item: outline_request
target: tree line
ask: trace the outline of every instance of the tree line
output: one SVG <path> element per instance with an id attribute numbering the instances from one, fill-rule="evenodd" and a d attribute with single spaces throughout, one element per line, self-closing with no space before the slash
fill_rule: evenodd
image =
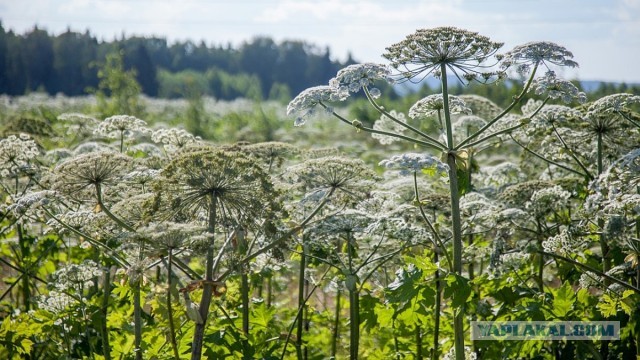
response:
<path id="1" fill-rule="evenodd" d="M 341 68 L 356 62 L 349 56 L 345 62 L 333 60 L 329 48 L 323 49 L 303 41 L 286 40 L 278 43 L 268 37 L 256 37 L 235 48 L 230 45 L 208 45 L 204 42 L 183 41 L 170 44 L 164 37 L 123 37 L 109 41 L 100 41 L 87 30 L 83 33 L 69 30 L 55 36 L 36 26 L 23 34 L 17 34 L 11 30 L 7 31 L 0 22 L 0 94 L 21 95 L 35 91 L 41 91 L 54 95 L 60 93 L 70 96 L 82 95 L 95 90 L 99 83 L 98 71 L 109 53 L 118 52 L 122 54 L 125 69 L 134 71 L 143 93 L 149 96 L 171 97 L 186 97 L 194 92 L 222 99 L 245 97 L 256 99 L 279 98 L 289 98 L 312 84 L 325 83 Z"/>
<path id="2" fill-rule="evenodd" d="M 191 98 L 195 96 L 206 95 L 225 100 L 242 97 L 257 100 L 269 99 L 287 101 L 304 89 L 316 84 L 326 83 L 339 69 L 356 62 L 350 54 L 345 62 L 333 60 L 329 47 L 323 49 L 303 41 L 286 40 L 279 43 L 268 37 L 256 37 L 235 48 L 230 45 L 208 45 L 203 42 L 184 41 L 170 44 L 164 37 L 123 37 L 109 41 L 100 41 L 87 30 L 83 33 L 69 30 L 57 35 L 53 35 L 37 26 L 23 34 L 5 30 L 0 21 L 0 94 L 16 96 L 36 91 L 73 96 L 96 92 L 100 83 L 99 70 L 104 67 L 109 54 L 117 53 L 121 56 L 125 70 L 132 71 L 144 94 L 154 97 L 171 98 Z M 640 85 L 603 83 L 583 89 L 594 97 L 623 92 L 640 94 Z M 508 85 L 482 88 L 483 95 L 499 103 L 508 102 L 513 94 L 513 86 Z M 416 95 L 431 93 L 436 90 L 424 87 Z M 474 89 L 457 88 L 451 90 L 455 93 L 468 92 Z M 394 95 L 389 89 L 383 89 L 384 93 Z"/>

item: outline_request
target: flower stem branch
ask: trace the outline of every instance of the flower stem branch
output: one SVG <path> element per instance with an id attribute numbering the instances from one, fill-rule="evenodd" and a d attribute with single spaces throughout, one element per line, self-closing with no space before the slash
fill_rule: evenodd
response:
<path id="1" fill-rule="evenodd" d="M 374 108 L 380 113 L 386 116 L 393 121 L 398 124 L 406 128 L 423 137 L 433 143 L 441 147 L 441 149 L 445 149 L 447 147 L 443 143 L 414 127 L 408 124 L 397 119 L 385 110 L 379 105 L 377 103 L 373 98 L 370 93 L 367 87 L 363 87 L 363 88 L 367 98 Z"/>

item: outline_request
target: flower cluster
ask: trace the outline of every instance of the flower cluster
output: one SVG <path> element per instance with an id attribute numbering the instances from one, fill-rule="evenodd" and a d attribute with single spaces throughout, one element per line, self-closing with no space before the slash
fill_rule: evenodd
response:
<path id="1" fill-rule="evenodd" d="M 41 190 L 43 191 L 29 192 L 25 193 L 24 195 L 16 199 L 14 204 L 8 205 L 7 210 L 13 213 L 16 217 L 27 214 L 29 212 L 34 211 L 38 213 L 41 207 L 46 205 L 50 203 L 53 199 L 57 197 L 57 193 L 55 191 L 45 190 Z"/>
<path id="2" fill-rule="evenodd" d="M 107 151 L 102 152 L 94 152 L 77 156 L 66 161 L 56 167 L 51 175 L 52 188 L 73 198 L 85 200 L 88 198 L 95 198 L 97 190 L 106 185 L 117 184 L 128 171 L 132 164 L 132 159 L 124 155 L 115 152 Z"/>
<path id="3" fill-rule="evenodd" d="M 159 129 L 154 131 L 151 135 L 151 140 L 156 143 L 163 144 L 166 150 L 171 153 L 176 151 L 184 147 L 189 144 L 197 142 L 199 139 L 184 129 L 174 128 L 169 129 Z"/>
<path id="4" fill-rule="evenodd" d="M 49 312 L 55 314 L 60 314 L 70 307 L 78 303 L 76 299 L 69 295 L 61 291 L 51 290 L 48 295 L 40 297 L 38 301 L 38 308 Z"/>
<path id="5" fill-rule="evenodd" d="M 579 287 L 583 289 L 588 289 L 592 287 L 593 287 L 597 288 L 602 286 L 603 282 L 603 278 L 601 276 L 594 273 L 590 271 L 587 271 L 580 276 L 579 281 Z"/>
<path id="6" fill-rule="evenodd" d="M 501 61 L 500 67 L 505 70 L 516 65 L 516 71 L 523 75 L 529 72 L 532 65 L 537 66 L 540 64 L 553 64 L 559 66 L 578 67 L 578 64 L 573 60 L 573 54 L 564 47 L 552 42 L 540 41 L 542 42 L 531 42 L 517 46 L 499 57 Z"/>
<path id="7" fill-rule="evenodd" d="M 460 77 L 459 72 L 469 79 L 473 78 L 480 73 L 477 69 L 479 65 L 493 55 L 504 44 L 492 41 L 488 38 L 477 33 L 453 27 L 439 27 L 430 29 L 420 29 L 409 35 L 403 40 L 386 48 L 386 52 L 382 55 L 391 62 L 391 66 L 400 71 L 405 79 L 410 80 L 421 75 L 425 77 L 432 73 L 437 76 L 444 75 L 439 72 L 442 64 L 452 71 L 456 76 Z"/>
<path id="8" fill-rule="evenodd" d="M 57 219 L 51 219 L 47 221 L 47 225 L 51 227 L 53 230 L 59 234 L 64 234 L 69 230 L 65 227 L 69 227 L 75 229 L 82 229 L 89 226 L 93 223 L 97 215 L 90 211 L 84 210 L 79 211 L 71 211 L 57 215 Z"/>
<path id="9" fill-rule="evenodd" d="M 394 121 L 389 117 L 383 114 L 380 119 L 376 120 L 373 125 L 373 129 L 375 130 L 388 132 L 396 134 L 402 134 L 406 129 L 406 127 Z M 399 138 L 391 136 L 381 134 L 373 133 L 372 136 L 373 138 L 378 140 L 382 145 L 387 145 L 400 140 Z M 390 110 L 389 115 L 390 115 L 402 123 L 406 123 L 407 121 L 404 113 L 399 113 L 394 110 Z"/>
<path id="10" fill-rule="evenodd" d="M 431 170 L 438 174 L 446 175 L 449 171 L 449 167 L 438 159 L 430 155 L 417 153 L 407 153 L 393 156 L 389 159 L 383 160 L 378 164 L 389 169 L 399 169 L 401 175 L 412 175 L 417 172 L 420 172 L 424 170 Z"/>
<path id="11" fill-rule="evenodd" d="M 566 80 L 558 78 L 554 71 L 547 71 L 544 76 L 534 79 L 529 90 L 529 91 L 533 91 L 538 95 L 546 94 L 550 99 L 561 99 L 563 102 L 568 103 L 575 101 L 582 103 L 586 102 L 586 95 L 584 92 L 580 92 L 578 88 L 570 82 Z"/>
<path id="12" fill-rule="evenodd" d="M 571 196 L 571 193 L 562 189 L 559 185 L 535 191 L 531 197 L 530 201 L 526 204 L 526 208 L 532 210 L 537 214 L 544 214 L 553 211 L 557 211 L 566 207 Z"/>
<path id="13" fill-rule="evenodd" d="M 620 93 L 603 97 L 597 100 L 590 105 L 588 109 L 588 113 L 599 113 L 603 114 L 618 113 L 624 113 L 630 111 L 627 107 L 628 105 L 640 103 L 640 96 L 627 93 Z"/>
<path id="14" fill-rule="evenodd" d="M 40 154 L 38 146 L 30 136 L 26 134 L 21 134 L 18 136 L 14 135 L 10 135 L 0 141 L 0 177 L 6 177 L 15 176 L 28 170 L 31 166 L 31 160 Z"/>
<path id="15" fill-rule="evenodd" d="M 193 237 L 202 234 L 205 230 L 204 228 L 187 223 L 164 222 L 160 223 L 152 223 L 137 230 L 137 235 L 150 241 L 151 244 L 157 246 L 161 249 L 177 249 L 188 243 L 189 240 Z"/>
<path id="16" fill-rule="evenodd" d="M 453 130 L 454 134 L 462 134 L 468 136 L 472 134 L 482 128 L 487 123 L 484 119 L 478 116 L 472 115 L 462 115 L 458 120 L 453 123 Z"/>
<path id="17" fill-rule="evenodd" d="M 512 252 L 501 254 L 495 263 L 491 265 L 490 270 L 493 272 L 492 277 L 512 271 L 516 271 L 521 269 L 527 265 L 530 261 L 531 255 L 520 251 Z"/>
<path id="18" fill-rule="evenodd" d="M 385 65 L 373 63 L 363 63 L 350 65 L 338 71 L 337 75 L 329 81 L 329 85 L 337 89 L 340 93 L 349 92 L 357 92 L 364 87 L 368 87 L 376 81 L 381 80 L 392 83 L 391 72 L 389 68 Z M 372 96 L 375 98 L 380 95 L 380 91 L 374 88 L 370 90 Z"/>
<path id="19" fill-rule="evenodd" d="M 93 260 L 86 260 L 80 264 L 68 264 L 56 270 L 52 275 L 52 276 L 55 281 L 52 282 L 54 288 L 61 291 L 73 290 L 81 296 L 82 291 L 94 285 L 94 278 L 101 276 L 102 272 L 98 265 Z"/>
<path id="20" fill-rule="evenodd" d="M 503 111 L 503 109 L 492 101 L 484 97 L 478 95 L 472 94 L 463 94 L 458 96 L 472 111 L 472 113 L 482 118 L 487 119 L 493 119 Z"/>
<path id="21" fill-rule="evenodd" d="M 275 168 L 280 168 L 284 163 L 287 158 L 299 153 L 299 149 L 293 145 L 282 142 L 273 141 L 271 142 L 266 142 L 248 145 L 242 147 L 242 151 L 250 154 L 261 161 L 268 171 Z"/>
<path id="22" fill-rule="evenodd" d="M 99 124 L 99 121 L 93 117 L 84 114 L 78 113 L 64 113 L 58 116 L 58 120 L 68 123 L 67 128 L 66 134 L 84 137 L 88 137 L 92 135 L 95 126 Z"/>
<path id="23" fill-rule="evenodd" d="M 96 135 L 105 136 L 112 139 L 129 138 L 133 136 L 137 133 L 146 133 L 150 130 L 146 127 L 147 123 L 145 121 L 129 115 L 116 115 L 107 118 L 98 124 L 94 132 Z"/>
<path id="24" fill-rule="evenodd" d="M 308 160 L 302 163 L 288 168 L 284 176 L 284 180 L 293 185 L 293 187 L 303 191 L 307 196 L 312 195 L 312 198 L 317 199 L 322 198 L 331 191 L 335 191 L 348 198 L 364 198 L 370 189 L 371 182 L 376 176 L 374 172 L 361 160 L 352 159 L 334 156 Z"/>
<path id="25" fill-rule="evenodd" d="M 209 218 L 214 213 L 226 226 L 233 226 L 239 222 L 244 222 L 248 225 L 256 224 L 270 211 L 278 211 L 278 193 L 274 189 L 269 177 L 262 168 L 257 165 L 253 159 L 239 152 L 204 149 L 203 150 L 183 153 L 178 156 L 163 169 L 160 177 L 155 180 L 153 186 L 155 192 L 154 207 L 153 211 L 162 216 L 172 217 L 180 215 L 190 220 L 198 220 L 204 211 Z"/>
<path id="26" fill-rule="evenodd" d="M 465 347 L 465 353 L 464 358 L 470 360 L 477 360 L 477 354 L 469 347 Z M 442 357 L 442 360 L 456 360 L 455 347 L 451 347 L 449 351 Z"/>
<path id="27" fill-rule="evenodd" d="M 556 235 L 550 237 L 543 241 L 542 245 L 544 252 L 555 253 L 562 255 L 569 255 L 580 254 L 582 250 L 584 250 L 588 244 L 580 239 L 573 237 L 567 229 L 563 229 Z"/>
<path id="28" fill-rule="evenodd" d="M 580 120 L 582 115 L 579 111 L 569 107 L 561 105 L 545 105 L 538 111 L 536 115 L 532 117 L 524 130 L 527 135 L 542 134 L 548 133 L 552 126 L 565 125 L 570 122 L 576 122 Z"/>
<path id="29" fill-rule="evenodd" d="M 416 102 L 409 110 L 409 117 L 414 118 L 413 119 L 434 116 L 444 109 L 444 103 L 442 94 L 433 94 L 435 95 L 430 95 Z M 471 110 L 462 99 L 456 96 L 450 95 L 448 97 L 449 110 L 451 114 L 471 114 Z"/>
<path id="30" fill-rule="evenodd" d="M 349 96 L 348 91 L 340 90 L 334 86 L 324 85 L 309 88 L 303 91 L 290 102 L 287 107 L 287 115 L 290 115 L 294 113 L 303 113 L 297 117 L 294 123 L 295 126 L 301 126 L 305 124 L 307 118 L 313 114 L 316 106 L 325 102 L 340 101 L 344 101 Z M 326 107 L 327 112 L 333 111 L 331 107 Z"/>
<path id="31" fill-rule="evenodd" d="M 497 165 L 493 166 L 486 166 L 481 169 L 482 177 L 481 181 L 486 186 L 499 188 L 519 182 L 524 181 L 526 177 L 519 166 L 509 161 L 504 161 Z"/>

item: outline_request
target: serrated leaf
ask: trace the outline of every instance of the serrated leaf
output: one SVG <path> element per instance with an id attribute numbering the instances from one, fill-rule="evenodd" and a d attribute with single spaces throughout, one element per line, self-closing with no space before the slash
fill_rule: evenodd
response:
<path id="1" fill-rule="evenodd" d="M 417 295 L 419 290 L 417 284 L 422 278 L 422 271 L 417 268 L 414 264 L 409 264 L 406 269 L 399 269 L 396 273 L 396 278 L 387 288 L 387 297 L 390 302 L 395 303 L 404 303 L 409 301 Z"/>
<path id="2" fill-rule="evenodd" d="M 569 282 L 565 282 L 560 288 L 558 288 L 554 295 L 553 305 L 554 313 L 559 317 L 565 317 L 573 308 L 576 298 L 575 293 Z"/>
<path id="3" fill-rule="evenodd" d="M 617 313 L 617 301 L 611 298 L 611 296 L 607 294 L 603 294 L 601 300 L 597 305 L 597 307 L 600 311 L 604 317 L 608 317 L 615 316 Z"/>
<path id="4" fill-rule="evenodd" d="M 455 308 L 459 308 L 463 306 L 471 295 L 472 290 L 469 284 L 469 280 L 460 275 L 451 273 L 453 274 L 448 274 L 445 278 L 446 285 L 445 285 L 443 293 L 445 298 L 452 298 L 451 305 Z"/>

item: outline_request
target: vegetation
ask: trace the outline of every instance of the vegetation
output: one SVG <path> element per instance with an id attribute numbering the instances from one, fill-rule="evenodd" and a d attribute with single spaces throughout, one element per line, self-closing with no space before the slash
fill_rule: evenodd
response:
<path id="1" fill-rule="evenodd" d="M 207 98 L 203 78 L 188 72 L 174 90 L 186 99 L 160 99 L 143 96 L 137 72 L 128 69 L 121 53 L 113 53 L 97 69 L 96 95 L 79 98 L 49 97 L 35 92 L 23 97 L 1 97 L 0 205 L 0 359 L 68 359 L 324 359 L 328 358 L 415 359 L 599 359 L 640 357 L 638 305 L 640 298 L 640 149 L 640 96 L 627 92 L 588 98 L 576 85 L 555 76 L 554 67 L 577 65 L 568 49 L 553 43 L 536 42 L 501 51 L 502 45 L 476 33 L 454 28 L 422 29 L 386 49 L 389 64 L 352 64 L 337 72 L 327 84 L 302 90 L 285 108 L 280 101 L 226 100 Z M 618 321 L 621 328 L 620 341 L 586 340 L 470 341 L 469 325 L 471 321 Z M 441 86 L 403 97 L 387 96 L 391 83 L 435 75 Z M 484 96 L 487 88 L 504 95 L 491 99 Z M 493 61 L 496 65 L 490 73 L 482 66 Z M 451 85 L 453 78 L 469 85 Z M 162 72 L 168 82 L 175 75 Z"/>
<path id="2" fill-rule="evenodd" d="M 244 43 L 237 49 L 230 46 L 211 46 L 201 42 L 197 44 L 190 41 L 168 44 L 166 39 L 134 37 L 100 42 L 88 32 L 80 33 L 69 30 L 54 36 L 37 27 L 23 35 L 7 32 L 0 23 L 0 94 L 23 95 L 33 91 L 42 91 L 54 96 L 59 93 L 71 96 L 83 95 L 88 88 L 97 88 L 99 81 L 98 68 L 94 65 L 107 63 L 107 55 L 116 52 L 122 53 L 124 69 L 135 71 L 137 81 L 145 95 L 173 98 L 186 96 L 183 91 L 193 76 L 204 81 L 197 83 L 204 95 L 227 100 L 243 97 L 254 99 L 281 98 L 283 93 L 295 94 L 311 84 L 328 81 L 339 68 L 355 62 L 350 58 L 344 63 L 334 60 L 328 48 L 321 49 L 301 41 L 284 41 L 278 44 L 268 37 L 257 37 Z"/>

